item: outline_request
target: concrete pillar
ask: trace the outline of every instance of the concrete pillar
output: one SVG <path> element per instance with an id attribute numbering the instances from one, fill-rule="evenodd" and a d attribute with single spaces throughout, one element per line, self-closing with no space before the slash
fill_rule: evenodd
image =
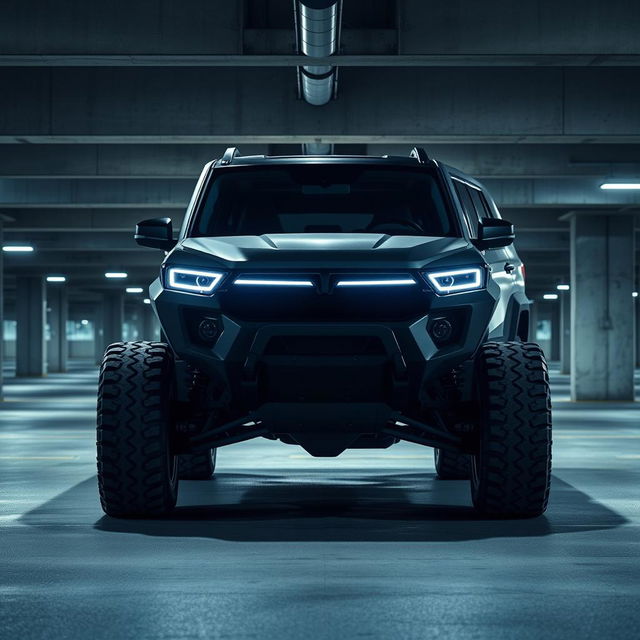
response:
<path id="1" fill-rule="evenodd" d="M 158 341 L 157 329 L 155 321 L 155 315 L 150 305 L 144 305 L 141 310 L 142 320 L 142 330 L 141 339 L 148 341 Z"/>
<path id="2" fill-rule="evenodd" d="M 104 353 L 103 332 L 103 303 L 97 304 L 93 315 L 94 337 L 94 354 L 95 362 L 99 365 L 102 361 Z"/>
<path id="3" fill-rule="evenodd" d="M 571 343 L 570 339 L 571 333 L 571 296 L 569 291 L 562 291 L 560 295 L 560 374 L 569 374 L 571 369 L 570 365 L 571 349 Z"/>
<path id="4" fill-rule="evenodd" d="M 3 259 L 3 252 L 1 248 L 3 244 L 3 218 L 0 216 L 0 400 L 3 400 L 3 384 L 4 348 L 4 282 Z"/>
<path id="5" fill-rule="evenodd" d="M 551 347 L 549 357 L 550 360 L 555 361 L 559 361 L 561 357 L 561 312 L 559 300 L 550 304 L 550 311 L 549 315 L 551 323 Z"/>
<path id="6" fill-rule="evenodd" d="M 17 294 L 16 305 L 17 334 L 16 355 L 16 376 L 42 376 L 46 374 L 46 344 L 45 337 L 46 315 L 46 290 L 44 278 L 40 276 L 21 276 L 16 279 Z"/>
<path id="7" fill-rule="evenodd" d="M 635 337 L 636 359 L 636 368 L 640 368 L 640 298 L 634 298 L 635 310 Z"/>
<path id="8" fill-rule="evenodd" d="M 68 299 L 66 286 L 62 283 L 58 284 L 54 283 L 47 288 L 47 304 L 49 311 L 48 315 L 50 332 L 50 338 L 48 344 L 48 361 L 47 366 L 48 372 L 67 372 L 68 349 L 68 345 L 66 328 L 68 316 Z"/>
<path id="9" fill-rule="evenodd" d="M 124 294 L 119 291 L 111 291 L 103 294 L 102 325 L 102 352 L 111 343 L 118 342 L 122 340 L 124 318 Z"/>
<path id="10" fill-rule="evenodd" d="M 529 335 L 529 341 L 533 342 L 537 342 L 537 337 L 536 330 L 537 326 L 538 310 L 538 304 L 537 300 L 533 300 L 530 306 Z"/>
<path id="11" fill-rule="evenodd" d="M 605 212 L 591 212 L 587 214 L 575 214 L 571 220 L 571 397 L 574 401 L 599 400 L 634 401 L 634 301 L 632 295 L 634 280 L 634 216 L 622 214 L 609 215 Z"/>

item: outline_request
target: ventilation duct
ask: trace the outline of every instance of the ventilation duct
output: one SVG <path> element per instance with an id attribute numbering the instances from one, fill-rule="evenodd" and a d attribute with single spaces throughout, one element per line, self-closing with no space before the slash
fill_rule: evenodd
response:
<path id="1" fill-rule="evenodd" d="M 315 142 L 309 143 L 303 143 L 302 150 L 304 155 L 333 155 L 333 146 L 331 143 Z"/>
<path id="2" fill-rule="evenodd" d="M 341 0 L 295 0 L 296 34 L 299 53 L 314 58 L 326 58 L 337 52 L 339 41 L 341 6 Z M 337 69 L 330 65 L 305 65 L 298 68 L 299 78 L 299 88 L 302 96 L 308 103 L 318 106 L 326 104 L 334 97 L 336 85 Z"/>

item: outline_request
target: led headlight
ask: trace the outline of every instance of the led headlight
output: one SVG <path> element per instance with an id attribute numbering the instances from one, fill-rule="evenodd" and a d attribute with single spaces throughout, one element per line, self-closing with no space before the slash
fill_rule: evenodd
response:
<path id="1" fill-rule="evenodd" d="M 216 288 L 223 277 L 223 273 L 173 267 L 168 268 L 167 283 L 167 288 L 206 295 L 210 295 Z"/>
<path id="2" fill-rule="evenodd" d="M 438 294 L 447 294 L 480 289 L 484 287 L 483 278 L 483 273 L 481 268 L 473 267 L 475 268 L 469 268 L 426 273 L 427 278 Z"/>

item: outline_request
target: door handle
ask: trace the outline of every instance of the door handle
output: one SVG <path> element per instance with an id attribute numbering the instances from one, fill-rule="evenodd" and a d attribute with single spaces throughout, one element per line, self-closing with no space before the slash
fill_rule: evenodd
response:
<path id="1" fill-rule="evenodd" d="M 508 274 L 514 273 L 516 266 L 510 263 L 505 263 L 504 268 L 505 272 Z"/>

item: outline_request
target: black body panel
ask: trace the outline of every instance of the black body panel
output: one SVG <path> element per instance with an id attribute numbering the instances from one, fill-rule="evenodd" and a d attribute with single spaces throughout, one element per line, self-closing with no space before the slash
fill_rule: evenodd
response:
<path id="1" fill-rule="evenodd" d="M 336 455 L 347 447 L 386 447 L 396 441 L 393 429 L 421 427 L 413 441 L 457 449 L 462 445 L 452 436 L 433 429 L 443 402 L 441 390 L 455 369 L 468 363 L 487 336 L 499 341 L 522 337 L 529 312 L 521 271 L 505 273 L 500 265 L 507 261 L 522 265 L 511 247 L 484 253 L 475 247 L 447 170 L 432 162 L 427 168 L 442 186 L 442 198 L 460 229 L 458 236 L 391 235 L 384 233 L 271 233 L 249 236 L 189 237 L 190 223 L 215 172 L 231 170 L 217 164 L 208 167 L 201 178 L 176 247 L 166 256 L 159 278 L 151 285 L 150 296 L 164 333 L 177 357 L 206 376 L 215 392 L 208 404 L 230 421 L 210 433 L 227 430 L 232 443 L 236 428 L 301 445 L 314 455 Z M 421 168 L 416 158 L 233 158 L 234 166 L 289 164 L 382 164 Z M 208 296 L 167 287 L 169 267 L 215 272 L 222 275 L 216 289 Z M 477 289 L 443 294 L 435 289 L 426 273 L 477 268 L 482 283 Z"/>

